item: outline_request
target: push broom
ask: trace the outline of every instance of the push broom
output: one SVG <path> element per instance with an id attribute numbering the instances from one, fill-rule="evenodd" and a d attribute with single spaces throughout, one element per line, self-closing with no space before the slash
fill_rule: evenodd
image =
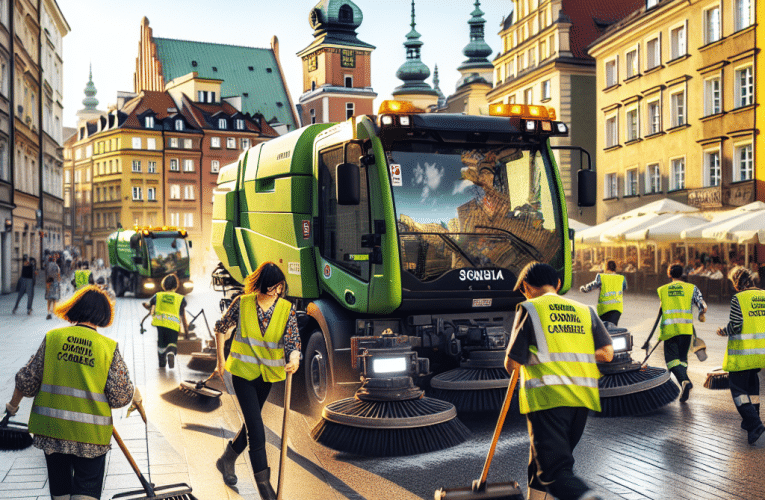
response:
<path id="1" fill-rule="evenodd" d="M 10 413 L 6 410 L 5 416 L 0 422 L 0 450 L 22 450 L 27 448 L 32 444 L 33 439 L 28 430 L 27 425 L 19 422 L 10 421 Z"/>
<path id="2" fill-rule="evenodd" d="M 518 370 L 514 370 L 495 429 L 492 441 L 480 478 L 474 481 L 470 487 L 447 489 L 441 488 L 434 493 L 434 500 L 523 500 L 523 495 L 517 482 L 487 484 L 487 478 L 489 470 L 503 425 L 513 396 L 518 379 Z"/>

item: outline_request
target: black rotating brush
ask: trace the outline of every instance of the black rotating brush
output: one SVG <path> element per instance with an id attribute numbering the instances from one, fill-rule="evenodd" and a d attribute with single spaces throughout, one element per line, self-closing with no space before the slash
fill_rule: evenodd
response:
<path id="1" fill-rule="evenodd" d="M 600 394 L 601 412 L 597 415 L 607 417 L 635 416 L 649 413 L 670 403 L 679 395 L 680 389 L 671 379 L 667 369 L 647 366 L 633 361 L 630 354 L 632 347 L 632 337 L 628 330 L 609 325 L 608 331 L 612 338 L 615 353 L 614 358 L 610 363 L 597 363 L 602 375 L 598 382 Z"/>
<path id="2" fill-rule="evenodd" d="M 704 385 L 705 388 L 713 390 L 729 389 L 729 374 L 720 367 L 719 367 L 708 373 Z"/>
<path id="3" fill-rule="evenodd" d="M 9 420 L 11 415 L 7 411 L 4 417 L 0 422 L 0 450 L 22 450 L 27 448 L 32 444 L 33 439 L 29 432 L 26 424 L 15 422 Z"/>
<path id="4" fill-rule="evenodd" d="M 460 367 L 434 376 L 430 381 L 429 396 L 450 402 L 455 406 L 458 412 L 481 412 L 498 410 L 502 406 L 510 378 L 504 367 L 505 350 L 500 350 L 494 351 L 474 351 L 469 354 L 469 358 L 462 362 Z"/>
<path id="5" fill-rule="evenodd" d="M 418 359 L 412 348 L 411 337 L 384 334 L 379 337 L 354 337 L 351 342 L 354 366 L 362 372 L 362 386 L 353 397 L 331 403 L 324 408 L 321 419 L 311 432 L 312 438 L 321 444 L 338 451 L 357 455 L 382 457 L 410 455 L 441 450 L 462 443 L 469 437 L 470 432 L 457 418 L 457 412 L 453 404 L 424 396 L 424 391 L 414 385 L 411 375 L 422 375 L 428 373 L 428 359 Z"/>

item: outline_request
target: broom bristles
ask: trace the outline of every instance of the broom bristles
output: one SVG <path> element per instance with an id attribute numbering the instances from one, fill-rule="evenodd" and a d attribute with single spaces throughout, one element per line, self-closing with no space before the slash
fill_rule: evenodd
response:
<path id="1" fill-rule="evenodd" d="M 708 389 L 715 390 L 729 389 L 729 378 L 727 372 L 713 372 L 708 374 L 704 384 L 704 387 Z"/>
<path id="2" fill-rule="evenodd" d="M 29 432 L 25 429 L 9 427 L 0 428 L 0 449 L 11 451 L 11 450 L 16 451 L 25 449 L 32 445 L 33 439 Z"/>
<path id="3" fill-rule="evenodd" d="M 458 412 L 480 412 L 497 410 L 502 406 L 507 390 L 503 389 L 469 390 L 461 391 L 457 390 L 431 389 L 428 390 L 428 395 L 436 399 L 447 401 L 453 404 Z"/>
<path id="4" fill-rule="evenodd" d="M 606 417 L 639 416 L 654 411 L 672 402 L 680 393 L 680 389 L 671 379 L 659 386 L 645 391 L 628 394 L 620 396 L 601 398 L 601 412 L 595 415 Z"/>

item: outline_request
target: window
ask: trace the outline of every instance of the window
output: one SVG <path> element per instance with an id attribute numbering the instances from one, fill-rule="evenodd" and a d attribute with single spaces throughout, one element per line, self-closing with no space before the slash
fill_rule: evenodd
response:
<path id="1" fill-rule="evenodd" d="M 705 116 L 708 116 L 721 113 L 721 82 L 719 76 L 715 76 L 704 81 L 704 112 Z"/>
<path id="2" fill-rule="evenodd" d="M 248 138 L 242 138 L 241 141 L 241 148 L 244 150 L 248 149 L 250 146 L 250 139 Z"/>
<path id="3" fill-rule="evenodd" d="M 349 75 L 345 75 L 347 76 L 344 76 L 344 87 L 347 88 L 353 88 L 353 77 Z"/>
<path id="4" fill-rule="evenodd" d="M 671 160 L 670 180 L 669 178 L 670 183 L 669 190 L 680 190 L 685 189 L 685 158 L 678 158 Z"/>
<path id="5" fill-rule="evenodd" d="M 235 121 L 235 125 L 237 130 L 244 130 L 245 128 L 245 123 L 244 119 L 236 119 Z"/>
<path id="6" fill-rule="evenodd" d="M 653 193 L 661 193 L 661 178 L 660 167 L 658 163 L 647 165 L 646 170 L 645 186 L 645 190 L 646 194 Z"/>
<path id="7" fill-rule="evenodd" d="M 639 74 L 639 68 L 638 49 L 636 48 L 631 50 L 626 53 L 626 78 L 628 79 L 635 76 Z"/>
<path id="8" fill-rule="evenodd" d="M 616 173 L 605 174 L 604 185 L 604 191 L 605 199 L 618 198 L 618 181 Z"/>
<path id="9" fill-rule="evenodd" d="M 148 188 L 147 189 L 147 200 L 150 201 L 156 201 L 156 188 L 154 187 L 150 187 Z"/>
<path id="10" fill-rule="evenodd" d="M 169 140 L 169 144 L 171 148 L 178 148 L 179 141 L 178 138 L 170 138 Z"/>
<path id="11" fill-rule="evenodd" d="M 750 0 L 734 0 L 734 30 L 738 31 L 746 28 L 752 25 L 752 3 L 757 3 Z"/>
<path id="12" fill-rule="evenodd" d="M 145 128 L 154 128 L 155 121 L 153 116 L 146 116 L 145 119 Z"/>
<path id="13" fill-rule="evenodd" d="M 183 171 L 186 172 L 194 172 L 194 164 L 193 159 L 184 159 L 183 162 Z"/>
<path id="14" fill-rule="evenodd" d="M 175 172 L 179 171 L 179 160 L 177 159 L 170 159 L 170 171 L 175 171 Z"/>
<path id="15" fill-rule="evenodd" d="M 646 43 L 646 47 L 647 69 L 652 69 L 658 67 L 661 63 L 661 54 L 660 37 L 655 38 L 650 40 Z"/>
<path id="16" fill-rule="evenodd" d="M 736 107 L 743 107 L 753 104 L 753 76 L 752 65 L 735 70 L 736 99 Z"/>
<path id="17" fill-rule="evenodd" d="M 638 171 L 636 167 L 632 169 L 628 169 L 625 173 L 625 196 L 635 196 L 639 194 L 638 189 Z"/>
<path id="18" fill-rule="evenodd" d="M 142 187 L 134 186 L 132 189 L 132 198 L 134 201 L 138 201 L 142 200 Z"/>
<path id="19" fill-rule="evenodd" d="M 751 180 L 753 177 L 753 152 L 752 143 L 734 146 L 734 165 L 733 182 Z"/>
<path id="20" fill-rule="evenodd" d="M 346 119 L 349 119 L 354 116 L 354 103 L 352 102 L 347 102 L 345 106 L 346 110 Z"/>
<path id="21" fill-rule="evenodd" d="M 132 172 L 141 172 L 141 161 L 139 160 L 133 160 L 132 163 Z"/>
<path id="22" fill-rule="evenodd" d="M 211 173 L 218 173 L 220 169 L 220 161 L 218 160 L 212 160 L 211 163 Z"/>
<path id="23" fill-rule="evenodd" d="M 171 184 L 170 187 L 170 199 L 173 200 L 179 200 L 181 197 L 180 192 L 181 194 L 180 185 L 176 184 Z"/>
<path id="24" fill-rule="evenodd" d="M 310 115 L 310 122 L 311 124 L 315 124 L 316 122 L 316 114 L 315 109 L 310 109 L 309 113 Z"/>
<path id="25" fill-rule="evenodd" d="M 720 7 L 718 5 L 704 11 L 703 13 L 704 45 L 709 44 L 719 40 L 721 38 L 720 19 Z"/>
<path id="26" fill-rule="evenodd" d="M 616 85 L 618 81 L 617 68 L 617 61 L 618 60 L 614 59 L 605 63 L 605 70 L 606 88 Z"/>
<path id="27" fill-rule="evenodd" d="M 184 123 L 182 120 L 178 119 L 179 120 L 175 120 L 175 130 L 178 131 L 183 131 L 184 129 Z M 175 146 L 176 148 L 177 146 L 177 142 Z"/>
<path id="28" fill-rule="evenodd" d="M 218 128 L 221 130 L 225 130 L 227 127 L 227 123 L 225 118 L 219 118 L 218 121 Z"/>
<path id="29" fill-rule="evenodd" d="M 547 48 L 547 43 L 545 40 L 541 40 L 539 45 L 540 49 L 540 61 L 541 61 L 549 57 L 549 54 Z"/>
<path id="30" fill-rule="evenodd" d="M 647 106 L 647 135 L 655 134 L 661 132 L 661 108 L 659 99 L 648 103 Z"/>
<path id="31" fill-rule="evenodd" d="M 524 91 L 524 94 L 525 104 L 532 104 L 533 100 L 533 88 L 529 88 Z"/>
<path id="32" fill-rule="evenodd" d="M 639 138 L 638 131 L 638 108 L 636 107 L 626 111 L 626 142 L 637 140 Z"/>
<path id="33" fill-rule="evenodd" d="M 133 137 L 132 140 L 132 148 L 135 149 L 141 149 L 142 145 L 142 141 L 140 137 Z"/>
<path id="34" fill-rule="evenodd" d="M 704 187 L 711 187 L 720 185 L 721 176 L 720 155 L 720 151 L 718 150 L 704 151 Z"/>
<path id="35" fill-rule="evenodd" d="M 232 137 L 228 137 L 226 141 L 227 147 L 229 149 L 236 149 L 236 139 Z"/>
<path id="36" fill-rule="evenodd" d="M 551 99 L 551 82 L 550 80 L 546 80 L 542 82 L 542 101 Z"/>
<path id="37" fill-rule="evenodd" d="M 156 161 L 148 161 L 148 165 L 147 169 L 148 173 L 156 173 Z"/>
<path id="38" fill-rule="evenodd" d="M 192 139 L 184 139 L 183 145 L 184 149 L 192 149 L 193 145 L 193 143 Z"/>
<path id="39" fill-rule="evenodd" d="M 609 148 L 618 145 L 618 130 L 617 115 L 612 115 L 614 116 L 607 117 L 605 123 L 606 148 Z"/>
<path id="40" fill-rule="evenodd" d="M 686 28 L 684 24 L 670 30 L 670 59 L 676 59 L 686 54 Z"/>
<path id="41" fill-rule="evenodd" d="M 686 124 L 685 113 L 685 91 L 681 91 L 671 95 L 671 127 L 678 127 Z"/>
<path id="42" fill-rule="evenodd" d="M 528 57 L 527 55 L 529 67 L 532 67 L 536 65 L 536 59 L 535 52 L 537 51 L 533 47 L 528 50 Z"/>
<path id="43" fill-rule="evenodd" d="M 156 150 L 156 139 L 154 138 L 147 138 L 147 150 Z"/>
<path id="44" fill-rule="evenodd" d="M 194 220 L 193 213 L 184 213 L 184 227 L 193 227 L 194 225 L 193 218 Z"/>
<path id="45" fill-rule="evenodd" d="M 220 148 L 221 146 L 221 141 L 220 137 L 211 137 L 211 148 Z"/>
<path id="46" fill-rule="evenodd" d="M 180 214 L 176 212 L 172 212 L 171 214 L 170 212 L 170 225 L 173 226 L 180 226 Z"/>
<path id="47" fill-rule="evenodd" d="M 194 185 L 185 185 L 184 188 L 184 199 L 187 200 L 193 200 L 195 199 L 194 192 Z"/>

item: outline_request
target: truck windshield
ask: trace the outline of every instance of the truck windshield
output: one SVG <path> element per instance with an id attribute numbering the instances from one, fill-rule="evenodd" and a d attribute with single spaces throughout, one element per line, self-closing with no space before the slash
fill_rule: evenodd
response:
<path id="1" fill-rule="evenodd" d="M 146 238 L 147 249 L 151 267 L 152 276 L 157 276 L 187 269 L 189 265 L 189 259 L 186 239 L 173 237 L 155 237 L 153 238 Z"/>
<path id="2" fill-rule="evenodd" d="M 514 147 L 500 146 L 471 149 L 430 144 L 410 144 L 406 151 L 392 150 L 387 155 L 396 213 L 403 269 L 422 282 L 433 281 L 453 270 L 498 268 L 510 270 L 517 275 L 526 263 L 536 260 L 558 267 L 562 265 L 562 234 L 561 213 L 550 160 L 546 150 L 538 150 L 536 146 Z"/>

